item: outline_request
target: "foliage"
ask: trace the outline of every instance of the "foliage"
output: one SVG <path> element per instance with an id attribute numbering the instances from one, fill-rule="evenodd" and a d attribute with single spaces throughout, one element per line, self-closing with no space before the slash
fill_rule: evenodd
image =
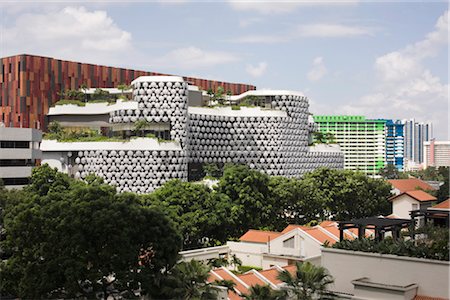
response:
<path id="1" fill-rule="evenodd" d="M 234 105 L 230 107 L 232 108 L 230 109 L 235 110 L 240 110 L 241 109 L 240 106 Z"/>
<path id="2" fill-rule="evenodd" d="M 379 175 L 383 177 L 385 179 L 407 179 L 407 175 L 405 173 L 399 172 L 397 168 L 392 164 L 387 164 L 385 167 L 379 170 Z"/>
<path id="3" fill-rule="evenodd" d="M 272 289 L 269 285 L 264 285 L 262 286 L 258 284 L 251 286 L 249 290 L 249 294 L 244 295 L 244 299 L 251 300 L 269 300 L 286 299 L 285 294 L 281 291 L 276 291 Z"/>
<path id="4" fill-rule="evenodd" d="M 208 176 L 212 178 L 217 179 L 221 177 L 223 173 L 223 171 L 217 164 L 213 163 L 205 163 L 203 166 L 203 171 L 205 172 L 205 176 Z"/>
<path id="5" fill-rule="evenodd" d="M 408 174 L 414 177 L 419 178 L 426 181 L 439 181 L 444 183 L 439 189 L 439 191 L 434 195 L 438 198 L 438 202 L 442 202 L 450 197 L 449 188 L 450 178 L 449 180 L 450 171 L 450 167 L 444 167 L 442 166 L 437 168 L 435 167 L 427 167 L 426 169 L 417 171 L 409 172 Z"/>
<path id="6" fill-rule="evenodd" d="M 145 135 L 145 131 L 150 124 L 146 119 L 140 119 L 134 123 L 134 130 L 140 132 L 140 136 L 143 137 Z"/>
<path id="7" fill-rule="evenodd" d="M 228 236 L 218 228 L 227 223 L 226 219 L 229 209 L 221 207 L 228 205 L 224 202 L 220 203 L 221 198 L 214 195 L 207 186 L 195 184 L 178 180 L 173 180 L 168 182 L 154 192 L 143 196 L 142 200 L 145 205 L 153 206 L 162 208 L 167 214 L 176 224 L 183 237 L 183 249 L 190 249 L 207 246 L 214 246 L 226 241 Z"/>
<path id="8" fill-rule="evenodd" d="M 333 170 L 324 168 L 320 168 L 305 175 L 302 180 L 304 184 L 309 186 L 310 191 L 314 191 L 316 201 L 321 201 L 324 209 L 324 217 L 331 217 L 335 220 L 348 220 L 380 215 L 386 215 L 390 213 L 390 203 L 388 199 L 391 195 L 391 188 L 390 184 L 383 180 L 370 178 L 362 173 L 345 170 Z"/>
<path id="9" fill-rule="evenodd" d="M 335 137 L 332 133 L 328 132 L 324 133 L 319 131 L 317 132 L 313 132 L 313 139 L 314 143 L 321 144 L 331 144 L 336 143 L 335 138 Z"/>
<path id="10" fill-rule="evenodd" d="M 270 226 L 273 222 L 275 217 L 273 213 L 273 198 L 269 197 L 269 176 L 256 170 L 252 170 L 248 167 L 244 165 L 229 165 L 225 167 L 223 175 L 220 179 L 215 190 L 224 196 L 226 200 L 231 206 L 231 211 L 228 217 L 232 226 L 221 229 L 226 231 L 228 236 L 239 237 L 249 229 Z"/>
<path id="11" fill-rule="evenodd" d="M 79 100 L 65 99 L 63 99 L 56 102 L 55 105 L 65 105 L 70 104 L 78 106 L 85 106 L 85 103 Z"/>
<path id="12" fill-rule="evenodd" d="M 104 181 L 93 176 L 86 182 L 75 180 L 45 165 L 34 169 L 29 186 L 5 207 L 4 220 L 6 239 L 1 242 L 1 248 L 9 252 L 10 257 L 1 264 L 0 289 L 3 294 L 9 294 L 22 298 L 106 298 L 110 295 L 131 297 L 139 287 L 143 294 L 152 289 L 152 285 L 160 280 L 163 271 L 169 269 L 175 264 L 180 243 L 180 238 L 171 222 L 157 209 L 142 206 L 135 194 L 117 194 L 115 188 L 102 183 Z"/>
<path id="13" fill-rule="evenodd" d="M 303 262 L 305 263 L 296 262 L 296 272 L 293 274 L 286 270 L 279 272 L 278 279 L 286 283 L 285 295 L 291 298 L 302 300 L 317 299 L 329 299 L 333 297 L 332 293 L 327 291 L 327 287 L 335 281 L 325 268 L 311 264 L 310 262 Z"/>
<path id="14" fill-rule="evenodd" d="M 77 100 L 81 102 L 85 98 L 85 94 L 82 91 L 78 90 L 68 90 L 64 91 L 64 90 L 59 93 L 60 99 Z"/>
<path id="15" fill-rule="evenodd" d="M 207 280 L 209 276 L 210 268 L 200 262 L 195 260 L 192 260 L 188 262 L 181 262 L 168 272 L 168 276 L 162 280 L 160 294 L 154 295 L 158 299 L 216 299 L 217 292 Z"/>
<path id="16" fill-rule="evenodd" d="M 101 89 L 99 88 L 97 88 L 94 92 L 92 96 L 92 99 L 101 100 L 108 100 L 110 99 L 109 92 Z"/>
<path id="17" fill-rule="evenodd" d="M 241 273 L 245 273 L 253 269 L 256 270 L 262 270 L 262 268 L 254 266 L 240 266 L 239 265 L 238 270 Z"/>
<path id="18" fill-rule="evenodd" d="M 449 232 L 448 228 L 430 227 L 422 228 L 418 233 L 424 234 L 424 238 L 416 238 L 416 240 L 402 240 L 396 241 L 391 238 L 386 238 L 379 242 L 372 239 L 365 239 L 345 240 L 336 243 L 332 246 L 333 248 L 356 251 L 381 253 L 382 254 L 389 254 L 401 256 L 405 256 L 431 259 L 449 261 Z M 416 237 L 420 237 L 417 234 Z"/>

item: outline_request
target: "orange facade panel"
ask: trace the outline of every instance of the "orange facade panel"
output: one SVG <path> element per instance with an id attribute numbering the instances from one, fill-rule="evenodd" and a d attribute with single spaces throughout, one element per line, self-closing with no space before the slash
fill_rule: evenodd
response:
<path id="1" fill-rule="evenodd" d="M 77 89 L 84 83 L 89 87 L 117 87 L 120 83 L 129 84 L 137 77 L 145 75 L 169 75 L 153 72 L 141 71 L 60 60 L 53 58 L 29 55 L 18 55 L 0 59 L 0 100 L 2 112 L 0 121 L 9 127 L 25 127 L 41 129 L 45 127 L 45 116 L 48 112 L 49 107 L 59 99 L 58 93 L 64 90 Z M 256 89 L 253 85 L 206 80 L 197 78 L 185 77 L 186 80 L 198 86 L 203 90 L 216 89 L 220 86 L 224 87 L 225 91 L 230 91 L 233 95 Z"/>

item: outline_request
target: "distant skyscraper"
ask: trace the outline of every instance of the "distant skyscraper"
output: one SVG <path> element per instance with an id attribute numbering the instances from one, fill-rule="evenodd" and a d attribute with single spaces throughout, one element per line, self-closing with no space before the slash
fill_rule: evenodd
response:
<path id="1" fill-rule="evenodd" d="M 399 171 L 404 171 L 404 123 L 400 120 L 386 120 L 386 163 L 394 165 Z"/>
<path id="2" fill-rule="evenodd" d="M 405 127 L 405 146 L 404 144 L 405 152 L 405 158 L 411 161 L 418 163 L 423 163 L 424 159 L 424 155 L 423 150 L 425 141 L 430 141 L 432 137 L 432 123 L 416 122 L 414 118 L 409 120 L 403 120 Z"/>

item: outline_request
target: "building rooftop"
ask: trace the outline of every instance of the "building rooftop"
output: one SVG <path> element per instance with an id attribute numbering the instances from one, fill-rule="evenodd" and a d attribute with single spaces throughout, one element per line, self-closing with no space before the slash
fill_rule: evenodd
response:
<path id="1" fill-rule="evenodd" d="M 408 191 L 413 191 L 419 189 L 419 188 L 423 190 L 436 190 L 436 189 L 424 181 L 420 179 L 416 178 L 410 178 L 408 179 L 400 179 L 388 180 L 388 181 L 394 188 L 399 190 L 402 193 Z"/>
<path id="2" fill-rule="evenodd" d="M 441 209 L 450 210 L 450 198 L 448 198 L 448 199 L 438 204 L 433 206 L 432 209 Z"/>
<path id="3" fill-rule="evenodd" d="M 255 230 L 251 229 L 245 233 L 245 234 L 238 239 L 241 241 L 247 242 L 262 243 L 266 243 L 270 240 L 272 240 L 276 238 L 281 235 L 283 234 L 278 232 L 269 231 Z"/>
<path id="4" fill-rule="evenodd" d="M 401 196 L 406 195 L 407 195 L 416 200 L 422 202 L 432 201 L 436 201 L 438 199 L 437 198 L 429 194 L 424 191 L 420 190 L 412 190 L 410 191 L 402 192 L 401 194 L 394 196 L 390 198 L 390 201 L 393 201 Z"/>

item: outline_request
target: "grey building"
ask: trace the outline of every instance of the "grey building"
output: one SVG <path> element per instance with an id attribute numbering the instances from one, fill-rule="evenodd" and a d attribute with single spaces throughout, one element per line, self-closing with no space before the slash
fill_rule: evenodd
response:
<path id="1" fill-rule="evenodd" d="M 405 130 L 404 139 L 405 158 L 410 161 L 418 163 L 423 163 L 424 159 L 424 155 L 423 151 L 424 147 L 424 142 L 430 141 L 433 136 L 432 127 L 432 123 L 416 122 L 414 118 L 409 120 L 404 120 L 405 125 L 404 130 Z"/>
<path id="2" fill-rule="evenodd" d="M 0 127 L 0 177 L 7 188 L 20 188 L 29 183 L 29 178 L 31 174 L 32 168 L 40 164 L 42 155 L 40 149 L 40 144 L 42 137 L 42 132 L 36 129 L 24 128 L 12 128 Z"/>

